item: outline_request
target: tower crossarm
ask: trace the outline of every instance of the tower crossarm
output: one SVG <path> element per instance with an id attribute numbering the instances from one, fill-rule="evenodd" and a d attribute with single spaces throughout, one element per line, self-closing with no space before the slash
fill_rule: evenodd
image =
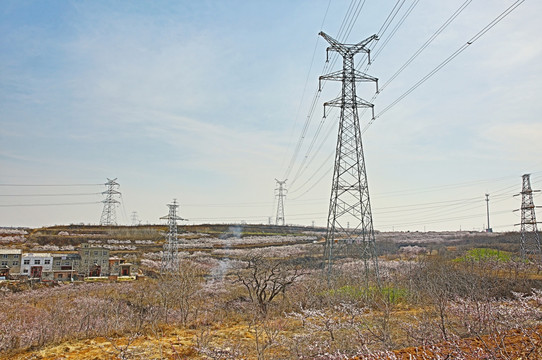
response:
<path id="1" fill-rule="evenodd" d="M 324 32 L 320 32 L 319 35 L 323 37 L 331 46 L 327 48 L 327 51 L 331 51 L 330 50 L 338 52 L 341 56 L 352 56 L 360 52 L 370 53 L 370 50 L 365 46 L 374 40 L 378 40 L 378 36 L 375 34 L 360 42 L 356 44 L 342 44 Z"/>
<path id="2" fill-rule="evenodd" d="M 372 118 L 374 118 L 374 104 L 368 102 L 358 97 L 355 97 L 354 101 L 350 102 L 347 101 L 341 97 L 339 97 L 324 103 L 324 117 L 326 117 L 326 110 L 325 112 L 326 107 L 338 107 L 340 108 L 344 106 L 351 108 L 355 107 L 358 108 L 372 108 Z"/>
<path id="3" fill-rule="evenodd" d="M 103 203 L 114 204 L 120 204 L 120 201 L 113 199 L 108 198 L 108 199 L 100 201 Z"/>
<path id="4" fill-rule="evenodd" d="M 186 219 L 176 216 L 172 217 L 168 215 L 160 217 L 160 219 L 173 220 L 188 221 L 188 219 Z"/>
<path id="5" fill-rule="evenodd" d="M 353 73 L 349 73 L 346 75 L 348 79 L 356 82 L 376 82 L 376 90 L 378 93 L 378 78 L 371 76 L 360 71 L 356 69 L 353 69 Z M 319 91 L 321 91 L 321 84 L 322 80 L 341 81 L 345 80 L 345 72 L 342 70 L 336 71 L 319 77 Z"/>
<path id="6" fill-rule="evenodd" d="M 113 179 L 109 179 L 108 177 L 108 182 L 107 182 L 103 185 L 117 186 L 121 185 L 117 182 L 116 183 L 117 178 Z"/>

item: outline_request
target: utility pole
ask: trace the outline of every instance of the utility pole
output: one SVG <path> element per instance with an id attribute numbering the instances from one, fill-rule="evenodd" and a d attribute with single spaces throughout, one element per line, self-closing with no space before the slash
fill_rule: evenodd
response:
<path id="1" fill-rule="evenodd" d="M 287 191 L 284 186 L 287 180 L 288 179 L 286 179 L 282 181 L 275 179 L 276 183 L 277 181 L 278 188 L 275 189 L 276 193 L 276 196 L 278 200 L 277 210 L 276 217 L 275 225 L 280 225 L 284 226 L 285 224 L 284 207 L 284 198 L 286 195 Z"/>
<path id="2" fill-rule="evenodd" d="M 540 237 L 538 232 L 535 211 L 536 206 L 534 204 L 532 192 L 538 192 L 541 190 L 532 190 L 530 182 L 530 174 L 524 174 L 522 177 L 522 190 L 520 194 L 513 195 L 515 196 L 522 195 L 522 201 L 521 208 L 513 211 L 521 210 L 521 223 L 516 225 L 521 225 L 520 249 L 522 260 L 532 259 L 538 262 L 542 261 L 542 254 L 540 242 Z"/>
<path id="3" fill-rule="evenodd" d="M 492 231 L 492 229 L 490 225 L 489 205 L 489 194 L 486 193 L 485 196 L 486 196 L 486 200 L 487 218 L 487 227 L 486 232 L 491 233 Z"/>
<path id="4" fill-rule="evenodd" d="M 107 190 L 101 193 L 107 197 L 103 200 L 104 206 L 100 220 L 100 225 L 105 226 L 117 225 L 116 219 L 116 215 L 115 206 L 121 202 L 117 201 L 114 196 L 122 194 L 117 190 L 120 185 L 116 182 L 117 178 L 113 179 L 108 179 L 108 181 L 103 185 L 107 185 Z"/>
<path id="5" fill-rule="evenodd" d="M 358 112 L 358 108 L 371 108 L 374 119 L 374 105 L 356 96 L 356 82 L 375 82 L 378 93 L 378 79 L 356 70 L 354 66 L 354 56 L 359 53 L 367 53 L 370 64 L 370 51 L 367 45 L 378 38 L 375 34 L 356 44 L 342 44 L 323 32 L 318 33 L 330 44 L 326 51 L 334 51 L 343 57 L 343 69 L 320 77 L 318 81 L 327 80 L 342 81 L 342 91 L 339 97 L 324 104 L 324 118 L 326 106 L 340 107 L 340 114 L 338 135 L 328 217 L 326 238 L 324 252 L 324 265 L 328 273 L 328 282 L 331 276 L 333 261 L 340 256 L 363 258 L 366 284 L 368 287 L 371 273 L 378 283 L 378 263 L 376 254 L 373 224 L 363 150 Z"/>
<path id="6" fill-rule="evenodd" d="M 160 218 L 161 219 L 167 219 L 169 231 L 166 235 L 166 240 L 163 251 L 161 267 L 161 273 L 169 272 L 174 273 L 179 270 L 178 247 L 179 246 L 178 241 L 177 220 L 188 220 L 177 216 L 177 210 L 178 206 L 176 199 L 174 199 L 172 204 L 168 204 L 169 211 L 168 215 Z"/>

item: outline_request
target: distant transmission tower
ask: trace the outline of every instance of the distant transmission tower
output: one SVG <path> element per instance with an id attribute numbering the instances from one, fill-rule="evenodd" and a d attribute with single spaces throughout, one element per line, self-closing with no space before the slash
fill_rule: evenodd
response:
<path id="1" fill-rule="evenodd" d="M 331 46 L 327 47 L 327 52 L 334 51 L 343 57 L 343 69 L 326 75 L 321 76 L 319 80 L 334 80 L 342 82 L 342 93 L 338 98 L 324 103 L 324 117 L 326 106 L 340 107 L 340 117 L 334 169 L 328 218 L 324 255 L 324 265 L 327 269 L 329 278 L 334 260 L 339 256 L 355 257 L 363 259 L 366 283 L 368 284 L 372 265 L 374 277 L 378 280 L 378 266 L 372 217 L 358 113 L 358 108 L 371 108 L 374 116 L 374 105 L 356 96 L 356 82 L 375 82 L 378 90 L 378 80 L 355 69 L 353 56 L 361 52 L 367 53 L 370 63 L 370 51 L 366 46 L 378 37 L 374 35 L 356 44 L 342 44 L 325 33 L 319 33 Z"/>
<path id="2" fill-rule="evenodd" d="M 131 221 L 133 226 L 136 226 L 140 224 L 140 220 L 139 219 L 136 211 L 133 211 L 131 217 Z"/>
<path id="3" fill-rule="evenodd" d="M 107 190 L 101 193 L 107 196 L 103 199 L 104 206 L 100 220 L 100 225 L 107 226 L 113 225 L 117 225 L 116 218 L 116 204 L 121 203 L 114 197 L 121 194 L 117 189 L 121 186 L 116 182 L 117 178 L 113 179 L 109 179 L 105 184 L 107 186 Z"/>
<path id="4" fill-rule="evenodd" d="M 276 219 L 275 224 L 278 225 L 285 225 L 284 204 L 284 198 L 286 195 L 287 190 L 284 188 L 285 182 L 286 184 L 287 179 L 286 179 L 282 181 L 275 179 L 277 183 L 278 187 L 274 190 L 276 191 L 276 196 L 278 200 Z"/>
<path id="5" fill-rule="evenodd" d="M 537 227 L 537 223 L 535 213 L 535 207 L 532 194 L 534 192 L 538 192 L 541 190 L 532 190 L 530 182 L 530 174 L 524 174 L 522 177 L 522 189 L 521 193 L 515 196 L 522 194 L 522 200 L 521 209 L 516 209 L 521 211 L 521 223 L 515 225 L 521 225 L 521 241 L 520 245 L 521 257 L 524 259 L 532 259 L 536 261 L 542 261 L 542 254 L 540 242 L 540 238 Z"/>
<path id="6" fill-rule="evenodd" d="M 177 203 L 176 199 L 174 199 L 172 204 L 168 204 L 169 210 L 168 215 L 160 218 L 161 219 L 167 219 L 169 229 L 166 237 L 166 241 L 164 245 L 161 268 L 161 273 L 168 272 L 174 272 L 178 271 L 179 267 L 178 254 L 178 248 L 179 246 L 178 241 L 177 220 L 187 220 L 177 216 L 177 209 L 179 206 Z"/>

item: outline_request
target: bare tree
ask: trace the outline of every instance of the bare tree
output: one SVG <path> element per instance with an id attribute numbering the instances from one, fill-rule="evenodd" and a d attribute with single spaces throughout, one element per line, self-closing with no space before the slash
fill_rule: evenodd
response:
<path id="1" fill-rule="evenodd" d="M 242 283 L 247 290 L 250 298 L 253 303 L 257 304 L 260 310 L 263 314 L 267 314 L 268 306 L 278 294 L 285 293 L 286 289 L 296 281 L 303 274 L 299 267 L 288 266 L 285 261 L 267 260 L 259 256 L 255 256 L 248 259 L 247 264 L 244 269 L 240 270 L 236 274 L 238 282 Z"/>

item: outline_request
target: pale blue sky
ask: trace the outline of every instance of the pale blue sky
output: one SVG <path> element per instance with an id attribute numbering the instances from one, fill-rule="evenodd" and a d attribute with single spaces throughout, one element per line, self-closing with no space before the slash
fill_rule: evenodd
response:
<path id="1" fill-rule="evenodd" d="M 120 223 L 129 223 L 132 210 L 144 222 L 154 223 L 167 212 L 166 204 L 176 197 L 181 203 L 181 215 L 195 222 L 266 222 L 273 213 L 274 179 L 283 177 L 306 118 L 325 63 L 325 42 L 317 36 L 320 29 L 337 38 L 350 4 L 356 6 L 364 1 L 236 1 L 2 1 L 0 12 L 0 184 L 57 184 L 100 183 L 117 176 L 125 202 L 117 214 Z M 533 187 L 542 188 L 541 102 L 542 44 L 541 3 L 528 0 L 465 51 L 369 127 L 363 138 L 376 229 L 414 230 L 481 229 L 485 223 L 484 192 L 495 193 L 493 226 L 498 230 L 509 230 L 518 220 L 519 199 L 509 195 L 520 190 L 522 173 L 533 172 Z M 285 204 L 287 223 L 325 225 L 330 188 L 332 160 L 323 162 L 335 150 L 336 118 L 328 117 L 321 133 L 331 132 L 305 172 L 294 178 L 322 117 L 322 103 L 337 96 L 341 84 L 329 82 L 324 87 L 288 183 L 294 182 Z M 376 113 L 382 110 L 511 5 L 513 1 L 473 0 L 448 28 L 374 100 Z M 438 2 L 420 0 L 368 70 L 384 84 L 465 0 Z M 39 206 L 0 206 L 0 225 L 31 226 L 99 221 L 102 208 L 100 203 L 85 205 Z M 78 196 L 3 196 L 8 195 L 99 193 L 103 187 L 0 187 L 0 205 L 99 202 L 101 194 Z M 397 1 L 366 0 L 345 41 L 358 42 L 378 31 Z M 378 44 L 384 44 L 398 20 L 415 1 L 408 0 Z M 360 83 L 357 95 L 370 100 L 375 87 Z M 442 206 L 416 205 L 445 201 Z M 338 61 L 330 71 L 341 67 Z"/>

